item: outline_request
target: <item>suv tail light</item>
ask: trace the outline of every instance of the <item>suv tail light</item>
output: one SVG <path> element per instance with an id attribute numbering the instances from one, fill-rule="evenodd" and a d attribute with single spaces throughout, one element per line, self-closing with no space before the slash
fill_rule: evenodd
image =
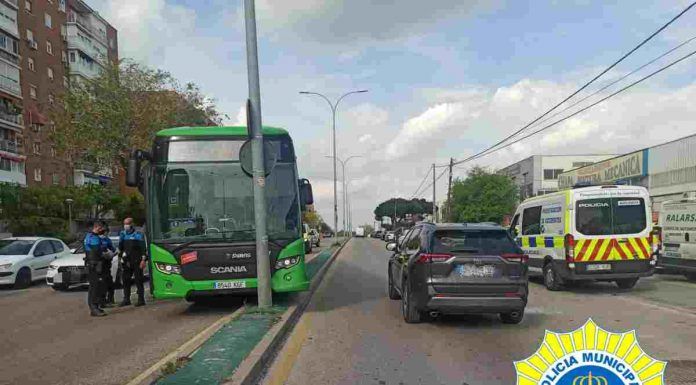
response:
<path id="1" fill-rule="evenodd" d="M 454 255 L 450 254 L 429 254 L 425 253 L 427 254 L 421 254 L 416 262 L 417 263 L 422 263 L 420 264 L 429 263 L 440 262 L 444 262 L 450 259 Z"/>
<path id="2" fill-rule="evenodd" d="M 569 262 L 573 262 L 574 260 L 575 255 L 574 251 L 575 247 L 575 240 L 573 235 L 571 234 L 566 234 L 564 238 L 565 253 L 566 261 Z"/>
<path id="3" fill-rule="evenodd" d="M 510 261 L 522 263 L 527 263 L 528 259 L 529 259 L 528 255 L 523 254 L 511 253 L 503 253 L 505 254 L 501 254 L 501 257 L 508 261 Z"/>

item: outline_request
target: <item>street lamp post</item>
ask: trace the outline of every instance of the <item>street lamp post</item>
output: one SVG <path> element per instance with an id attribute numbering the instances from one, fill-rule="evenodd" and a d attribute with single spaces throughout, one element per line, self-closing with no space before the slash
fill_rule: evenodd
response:
<path id="1" fill-rule="evenodd" d="M 68 205 L 68 211 L 69 221 L 68 219 L 69 234 L 73 234 L 72 217 L 72 205 L 74 201 L 73 199 L 69 198 L 68 197 L 65 201 Z"/>
<path id="2" fill-rule="evenodd" d="M 338 157 L 334 158 L 333 156 L 325 156 L 328 158 L 333 158 L 341 163 L 343 180 L 342 182 L 343 196 L 343 222 L 344 236 L 345 236 L 347 228 L 346 214 L 347 210 L 348 195 L 346 181 L 347 180 L 346 175 L 345 168 L 348 163 L 351 159 L 358 158 L 363 158 L 359 155 L 358 155 L 348 157 L 345 161 Z"/>
<path id="3" fill-rule="evenodd" d="M 330 105 L 332 112 L 332 155 L 334 160 L 333 163 L 333 174 L 334 182 L 333 180 L 334 210 L 334 231 L 338 232 L 338 217 L 337 194 L 337 175 L 336 152 L 336 114 L 337 108 L 341 100 L 347 96 L 352 94 L 369 92 L 367 90 L 360 90 L 356 91 L 352 91 L 344 94 L 333 103 L 325 95 L 316 92 L 300 91 L 300 94 L 309 95 L 314 95 L 319 96 L 325 100 Z"/>

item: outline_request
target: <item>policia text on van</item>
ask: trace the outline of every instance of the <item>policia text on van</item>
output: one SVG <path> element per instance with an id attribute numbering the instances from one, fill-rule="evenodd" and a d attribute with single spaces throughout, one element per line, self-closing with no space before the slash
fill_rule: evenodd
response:
<path id="1" fill-rule="evenodd" d="M 519 206 L 512 221 L 511 230 L 524 251 L 529 254 L 530 271 L 542 272 L 545 286 L 550 290 L 559 290 L 565 281 L 594 280 L 615 281 L 620 288 L 632 288 L 640 277 L 651 275 L 654 271 L 656 246 L 652 236 L 652 224 L 649 220 L 651 211 L 649 195 L 645 188 L 636 186 L 593 186 L 564 191 L 528 199 Z"/>

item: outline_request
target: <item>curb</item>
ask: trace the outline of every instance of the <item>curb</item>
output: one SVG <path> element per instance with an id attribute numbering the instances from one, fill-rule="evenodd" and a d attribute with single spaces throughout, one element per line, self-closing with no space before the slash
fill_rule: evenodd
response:
<path id="1" fill-rule="evenodd" d="M 343 242 L 320 269 L 311 283 L 309 289 L 296 305 L 291 305 L 283 315 L 278 323 L 272 327 L 266 335 L 256 346 L 242 362 L 232 376 L 225 380 L 222 385 L 254 385 L 261 379 L 267 367 L 273 360 L 282 347 L 289 334 L 291 333 L 308 305 L 327 272 L 342 250 L 351 238 Z"/>
<path id="2" fill-rule="evenodd" d="M 226 324 L 242 315 L 246 307 L 242 306 L 232 313 L 224 316 L 219 319 L 185 343 L 171 352 L 166 356 L 131 380 L 125 385 L 148 385 L 154 383 L 160 376 L 161 369 L 168 363 L 183 357 L 188 357 L 201 347 L 206 341 Z"/>

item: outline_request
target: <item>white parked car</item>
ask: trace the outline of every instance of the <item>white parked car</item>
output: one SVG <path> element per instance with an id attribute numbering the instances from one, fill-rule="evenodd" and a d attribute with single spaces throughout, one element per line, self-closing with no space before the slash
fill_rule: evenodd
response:
<path id="1" fill-rule="evenodd" d="M 0 284 L 8 284 L 20 289 L 29 287 L 33 281 L 42 280 L 46 277 L 50 264 L 61 257 L 70 255 L 70 249 L 60 240 L 55 238 L 39 237 L 15 237 L 0 240 Z"/>
<path id="2" fill-rule="evenodd" d="M 47 284 L 55 290 L 59 291 L 66 290 L 72 286 L 83 285 L 87 285 L 87 276 L 84 262 L 85 254 L 83 245 L 81 245 L 70 254 L 54 261 L 50 265 L 46 277 Z M 120 266 L 118 262 L 118 249 L 112 260 L 111 273 L 116 287 L 121 287 L 121 273 Z M 119 236 L 109 236 L 115 248 L 118 248 Z M 144 274 L 148 276 L 148 267 L 146 266 Z"/>

